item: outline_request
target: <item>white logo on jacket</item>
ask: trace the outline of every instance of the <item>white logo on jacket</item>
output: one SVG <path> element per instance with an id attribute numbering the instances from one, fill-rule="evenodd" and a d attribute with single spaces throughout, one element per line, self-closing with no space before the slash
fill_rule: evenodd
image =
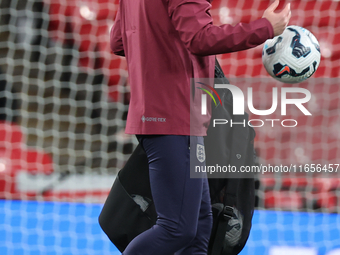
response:
<path id="1" fill-rule="evenodd" d="M 158 117 L 146 117 L 143 115 L 141 119 L 143 123 L 146 122 L 166 122 L 166 118 Z"/>

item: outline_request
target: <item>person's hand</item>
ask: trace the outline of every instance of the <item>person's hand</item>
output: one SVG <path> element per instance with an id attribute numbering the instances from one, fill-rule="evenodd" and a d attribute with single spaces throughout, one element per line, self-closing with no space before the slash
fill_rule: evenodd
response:
<path id="1" fill-rule="evenodd" d="M 280 13 L 276 13 L 274 12 L 278 6 L 279 4 L 279 0 L 275 0 L 275 2 L 270 5 L 265 11 L 262 17 L 262 18 L 266 18 L 272 25 L 274 30 L 274 36 L 278 36 L 278 35 L 282 34 L 289 22 L 291 16 L 290 3 L 288 3 L 284 9 Z"/>

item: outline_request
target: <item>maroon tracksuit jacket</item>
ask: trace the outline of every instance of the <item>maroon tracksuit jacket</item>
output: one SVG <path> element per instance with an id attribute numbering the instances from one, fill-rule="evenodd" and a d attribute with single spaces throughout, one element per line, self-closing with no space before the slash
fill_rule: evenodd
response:
<path id="1" fill-rule="evenodd" d="M 273 29 L 269 21 L 263 18 L 246 24 L 214 26 L 212 18 L 209 12 L 211 5 L 207 0 L 120 0 L 119 10 L 110 37 L 111 48 L 114 53 L 126 57 L 128 65 L 129 78 L 131 86 L 131 97 L 126 129 L 126 133 L 133 134 L 195 135 L 200 136 L 205 135 L 210 119 L 210 114 L 201 115 L 201 96 L 202 90 L 195 90 L 195 98 L 193 99 L 190 92 L 190 78 L 214 78 L 214 54 L 220 54 L 248 49 L 261 44 L 274 36 Z M 192 120 L 190 125 L 190 112 Z"/>

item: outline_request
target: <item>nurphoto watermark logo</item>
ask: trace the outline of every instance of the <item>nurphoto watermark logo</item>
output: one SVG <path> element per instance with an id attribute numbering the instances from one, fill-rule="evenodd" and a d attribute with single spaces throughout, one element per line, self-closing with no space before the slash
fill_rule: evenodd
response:
<path id="1" fill-rule="evenodd" d="M 300 110 L 303 115 L 312 115 L 304 105 L 310 101 L 311 97 L 311 92 L 305 88 L 287 87 L 281 87 L 281 97 L 278 96 L 278 88 L 274 87 L 272 89 L 272 103 L 270 108 L 261 110 L 254 107 L 253 96 L 253 87 L 247 87 L 247 104 L 249 112 L 255 115 L 262 116 L 267 116 L 275 113 L 278 109 L 279 100 L 281 105 L 281 116 L 287 116 L 287 105 L 295 105 Z M 235 85 L 229 84 L 214 84 L 214 87 L 205 84 L 201 82 L 196 82 L 202 85 L 206 88 L 197 87 L 207 93 L 201 93 L 201 115 L 207 115 L 207 94 L 211 97 L 215 104 L 217 106 L 216 96 L 222 106 L 221 99 L 216 89 L 227 89 L 231 92 L 233 99 L 233 115 L 245 115 L 245 96 L 242 90 Z M 273 127 L 279 122 L 282 127 L 296 127 L 299 122 L 295 119 L 273 119 L 268 118 L 264 119 L 255 119 L 243 120 L 243 122 L 233 122 L 232 120 L 222 119 L 212 119 L 213 128 L 217 125 L 230 125 L 231 127 L 234 125 L 240 125 L 254 127 L 263 127 L 267 123 Z M 288 95 L 302 95 L 302 98 L 288 98 Z"/>

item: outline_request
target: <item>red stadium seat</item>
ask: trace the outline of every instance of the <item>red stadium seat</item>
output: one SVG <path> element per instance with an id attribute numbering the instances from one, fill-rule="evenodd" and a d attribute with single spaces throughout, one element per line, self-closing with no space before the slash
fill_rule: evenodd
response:
<path id="1" fill-rule="evenodd" d="M 312 205 L 314 209 L 325 208 L 330 212 L 336 212 L 340 201 L 336 191 L 340 186 L 340 179 L 332 178 L 312 178 L 312 179 L 304 177 L 288 177 L 276 178 L 266 177 L 260 179 L 262 188 L 265 191 L 264 196 L 264 204 L 265 208 L 273 208 L 286 210 L 297 209 L 303 209 L 307 204 Z"/>
<path id="2" fill-rule="evenodd" d="M 13 199 L 22 197 L 22 195 L 17 188 L 16 177 L 19 171 L 25 171 L 34 174 L 38 173 L 51 174 L 53 171 L 52 157 L 41 150 L 28 149 L 23 142 L 23 134 L 19 126 L 11 123 L 1 122 L 0 125 L 0 198 Z"/>
<path id="3" fill-rule="evenodd" d="M 304 206 L 304 199 L 301 195 L 301 194 L 297 192 L 287 191 L 267 191 L 269 192 L 265 192 L 265 196 L 264 201 L 265 208 L 279 208 L 285 210 L 291 210 L 302 209 Z"/>
<path id="4" fill-rule="evenodd" d="M 0 148 L 5 149 L 9 147 L 10 146 L 20 146 L 22 142 L 23 136 L 21 129 L 18 125 L 3 121 L 1 121 L 0 124 Z"/>

